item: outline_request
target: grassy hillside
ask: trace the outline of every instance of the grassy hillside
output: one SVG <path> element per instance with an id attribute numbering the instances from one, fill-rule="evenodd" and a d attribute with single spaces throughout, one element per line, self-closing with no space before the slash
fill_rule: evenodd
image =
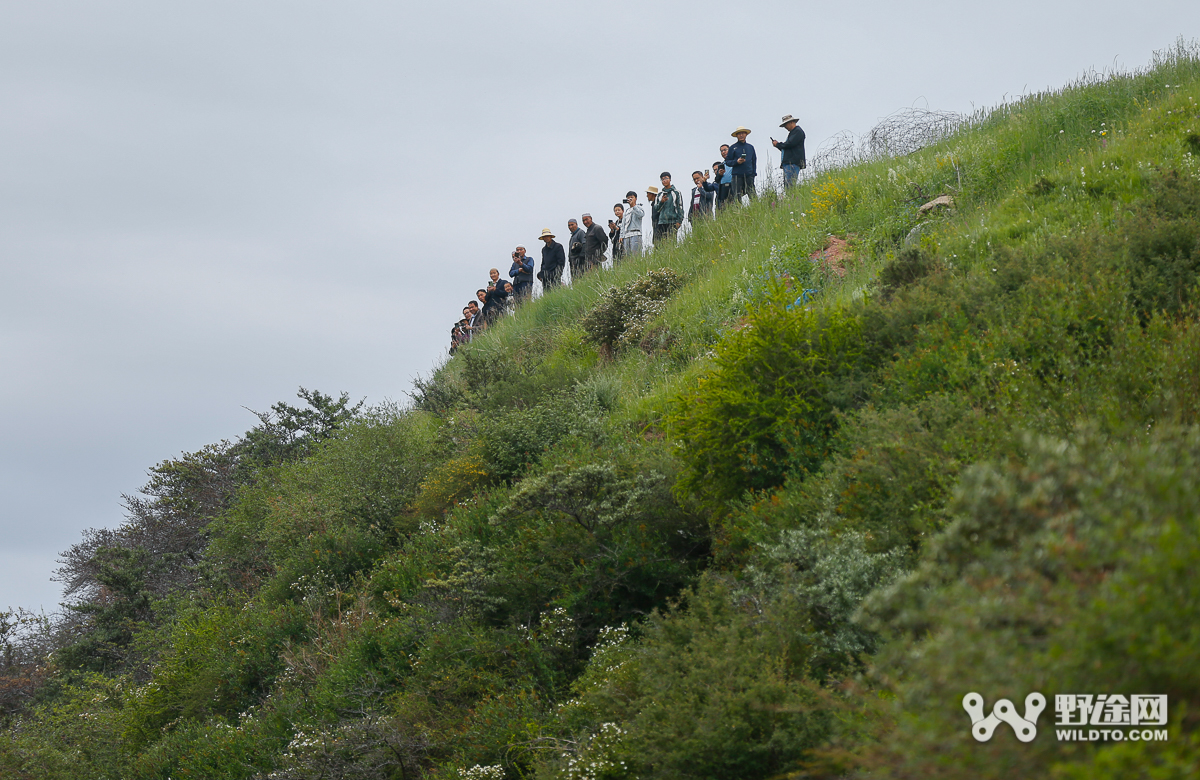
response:
<path id="1" fill-rule="evenodd" d="M 91 534 L 64 556 L 63 576 L 75 601 L 67 616 L 34 632 L 4 616 L 0 776 L 16 778 L 436 778 L 1193 777 L 1200 765 L 1200 583 L 1200 426 L 1200 51 L 1181 42 L 1140 73 L 1092 79 L 997 108 L 943 141 L 906 156 L 867 160 L 697 226 L 683 244 L 617 265 L 527 304 L 418 383 L 411 407 L 364 410 L 305 390 L 303 408 L 280 403 L 245 437 L 156 465 L 123 530 Z M 1167 741 L 1059 743 L 1053 732 L 1054 693 L 1169 695 Z M 1034 742 L 1020 743 L 1006 725 L 977 743 L 961 701 L 968 691 L 1019 702 L 1036 690 L 1051 700 Z M 922 203 L 950 194 L 954 207 L 920 212 Z M 850 250 L 839 260 L 823 250 L 844 240 Z"/>

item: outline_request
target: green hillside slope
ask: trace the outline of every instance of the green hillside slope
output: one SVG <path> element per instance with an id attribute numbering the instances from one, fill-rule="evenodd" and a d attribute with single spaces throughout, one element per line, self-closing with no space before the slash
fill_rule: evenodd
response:
<path id="1" fill-rule="evenodd" d="M 411 407 L 364 410 L 306 390 L 302 409 L 281 403 L 247 436 L 160 464 L 122 531 L 91 534 L 65 555 L 63 575 L 76 602 L 68 617 L 33 634 L 4 617 L 0 776 L 15 778 L 499 778 L 1062 777 L 1194 777 L 1200 764 L 1200 484 L 1200 51 L 1181 42 L 1141 73 L 1099 77 L 1000 107 L 932 146 L 827 172 L 783 197 L 769 195 L 699 226 L 678 246 L 620 263 L 525 305 L 418 383 Z M 1055 694 L 1168 695 L 1167 739 L 1063 742 L 1054 731 Z M 1020 703 L 1035 690 L 1049 699 L 1033 742 L 1020 742 L 1007 724 L 979 743 L 962 703 L 968 691 Z M 945 194 L 951 207 L 919 208 Z"/>

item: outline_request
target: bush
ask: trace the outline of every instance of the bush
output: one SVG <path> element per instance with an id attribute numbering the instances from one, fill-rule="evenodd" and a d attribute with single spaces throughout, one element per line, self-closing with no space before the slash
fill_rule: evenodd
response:
<path id="1" fill-rule="evenodd" d="M 584 316 L 581 325 L 590 341 L 610 350 L 635 345 L 640 341 L 644 326 L 660 315 L 664 309 L 662 303 L 681 287 L 682 283 L 671 268 L 653 270 L 622 286 L 609 288 L 592 310 Z"/>
<path id="2" fill-rule="evenodd" d="M 709 576 L 679 607 L 650 618 L 641 642 L 622 641 L 620 632 L 608 633 L 580 682 L 579 697 L 562 708 L 565 724 L 576 729 L 574 747 L 543 768 L 544 775 L 573 780 L 586 777 L 697 778 L 763 778 L 800 770 L 807 752 L 822 742 L 832 725 L 816 688 L 804 680 L 807 654 L 793 630 L 804 618 L 789 610 L 787 601 L 738 600 L 727 584 Z M 590 765 L 611 766 L 610 772 L 591 774 L 577 771 Z"/>
<path id="3" fill-rule="evenodd" d="M 1085 435 L 1076 446 L 1052 439 L 1029 440 L 1027 461 L 982 465 L 964 476 L 953 523 L 933 542 L 914 573 L 866 601 L 866 625 L 896 636 L 879 663 L 879 674 L 893 680 L 901 705 L 910 713 L 872 761 L 887 776 L 1003 778 L 1040 775 L 1057 763 L 1065 776 L 1081 776 L 1066 769 L 1073 763 L 1114 768 L 1122 763 L 1101 760 L 1096 748 L 1042 737 L 1027 745 L 1002 732 L 984 745 L 965 738 L 966 719 L 960 704 L 965 691 L 983 691 L 989 702 L 1003 696 L 1017 701 L 1031 691 L 1041 691 L 1051 702 L 1055 693 L 1168 693 L 1173 743 L 1196 727 L 1190 715 L 1200 703 L 1200 672 L 1192 661 L 1200 651 L 1195 605 L 1200 603 L 1200 583 L 1193 574 L 1200 563 L 1200 500 L 1192 476 L 1200 466 L 1200 428 L 1164 430 L 1123 443 Z M 1193 739 L 1183 751 L 1189 762 L 1200 759 Z"/>
<path id="4" fill-rule="evenodd" d="M 681 393 L 666 420 L 666 428 L 678 441 L 678 456 L 688 467 L 679 484 L 679 490 L 692 491 L 720 501 L 736 498 L 747 490 L 760 490 L 780 486 L 788 469 L 815 470 L 827 455 L 830 439 L 835 429 L 841 384 L 870 369 L 863 363 L 864 343 L 859 317 L 842 308 L 788 311 L 772 301 L 753 309 L 741 325 L 716 347 L 710 370 L 701 375 L 693 388 Z"/>

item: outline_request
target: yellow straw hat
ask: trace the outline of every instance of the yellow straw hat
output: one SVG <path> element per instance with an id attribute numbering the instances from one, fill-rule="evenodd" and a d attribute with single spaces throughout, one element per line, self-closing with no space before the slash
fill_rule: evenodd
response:
<path id="1" fill-rule="evenodd" d="M 743 126 L 739 126 L 736 130 L 731 133 L 731 137 L 735 137 L 740 133 L 744 133 L 749 134 L 753 131 Z"/>
<path id="2" fill-rule="evenodd" d="M 539 239 L 549 238 L 553 239 L 555 236 L 552 231 L 548 228 L 544 228 L 541 232 Z"/>

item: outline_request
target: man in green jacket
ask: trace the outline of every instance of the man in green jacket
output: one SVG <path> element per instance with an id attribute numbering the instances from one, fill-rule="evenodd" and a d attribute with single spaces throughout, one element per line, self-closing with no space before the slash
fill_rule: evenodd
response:
<path id="1" fill-rule="evenodd" d="M 661 235 L 664 239 L 669 236 L 672 240 L 676 238 L 678 230 L 683 222 L 684 212 L 682 196 L 676 188 L 671 184 L 671 173 L 665 171 L 659 176 L 663 187 L 657 198 L 657 222 Z"/>

